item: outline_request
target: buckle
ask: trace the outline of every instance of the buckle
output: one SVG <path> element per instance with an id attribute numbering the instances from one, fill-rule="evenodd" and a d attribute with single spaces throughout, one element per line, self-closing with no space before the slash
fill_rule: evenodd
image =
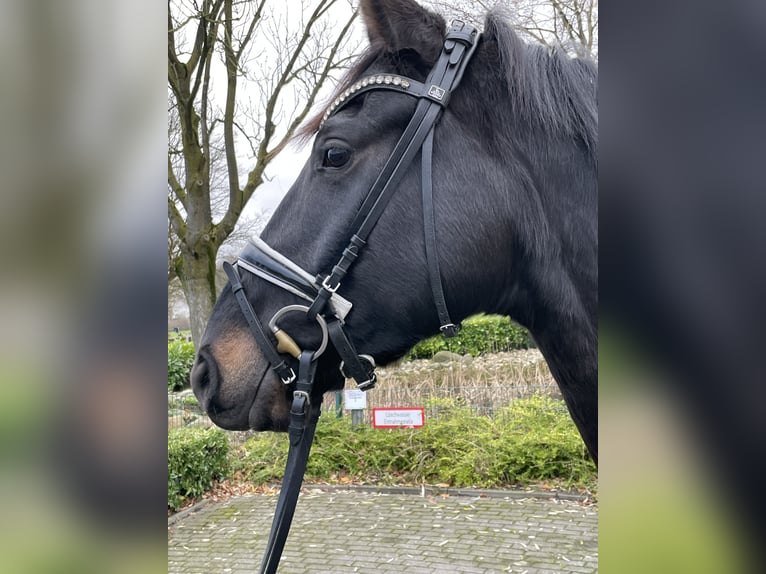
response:
<path id="1" fill-rule="evenodd" d="M 299 398 L 302 395 L 305 399 L 304 415 L 310 408 L 311 402 L 309 394 L 305 391 L 299 390 L 295 390 L 293 393 L 294 400 Z"/>
<path id="2" fill-rule="evenodd" d="M 374 372 L 376 365 L 374 358 L 370 355 L 366 354 L 361 354 L 356 357 L 369 363 L 369 378 L 362 382 L 356 382 L 358 389 L 365 391 L 370 389 L 376 384 L 376 376 Z M 344 378 L 355 378 L 344 371 L 345 362 L 341 361 L 339 368 L 340 372 Z"/>
<path id="3" fill-rule="evenodd" d="M 478 36 L 474 27 L 459 20 L 453 20 L 449 29 L 445 37 L 445 41 L 453 40 L 454 41 L 459 41 L 471 47 L 475 42 Z"/>
<path id="4" fill-rule="evenodd" d="M 328 284 L 328 279 L 329 281 L 330 277 L 329 275 L 322 281 L 321 286 L 333 295 L 336 292 L 340 285 L 340 282 L 333 287 Z"/>
<path id="5" fill-rule="evenodd" d="M 371 378 L 361 383 L 357 383 L 358 389 L 364 392 L 371 390 L 375 386 L 377 379 L 374 373 Z"/>
<path id="6" fill-rule="evenodd" d="M 283 384 L 288 385 L 295 381 L 297 377 L 292 367 L 289 367 L 290 375 L 286 378 L 280 376 L 280 378 Z"/>
<path id="7" fill-rule="evenodd" d="M 456 325 L 452 323 L 448 323 L 440 327 L 440 331 L 441 331 L 444 337 L 449 338 L 453 337 L 457 335 L 460 329 L 460 325 Z"/>

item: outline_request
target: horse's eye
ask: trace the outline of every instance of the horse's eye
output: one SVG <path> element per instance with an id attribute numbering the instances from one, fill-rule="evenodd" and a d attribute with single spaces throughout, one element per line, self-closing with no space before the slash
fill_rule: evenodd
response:
<path id="1" fill-rule="evenodd" d="M 350 150 L 338 147 L 330 147 L 325 151 L 323 165 L 327 167 L 339 168 L 346 164 L 350 158 L 351 154 Z"/>

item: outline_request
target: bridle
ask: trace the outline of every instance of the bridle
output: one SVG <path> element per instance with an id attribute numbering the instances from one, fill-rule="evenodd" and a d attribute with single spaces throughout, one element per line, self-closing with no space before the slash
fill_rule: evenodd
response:
<path id="1" fill-rule="evenodd" d="M 395 74 L 378 74 L 362 78 L 342 93 L 329 107 L 320 125 L 359 95 L 374 90 L 394 91 L 415 97 L 418 101 L 412 117 L 366 197 L 350 226 L 349 241 L 340 258 L 328 274 L 315 277 L 259 239 L 251 241 L 240 255 L 236 265 L 224 264 L 233 292 L 257 344 L 285 386 L 295 383 L 288 430 L 290 447 L 285 475 L 265 555 L 261 567 L 261 573 L 276 572 L 296 505 L 319 413 L 319 402 L 312 404 L 311 397 L 317 361 L 330 341 L 341 359 L 340 369 L 345 378 L 354 378 L 359 389 L 366 391 L 374 387 L 376 380 L 374 359 L 368 355 L 359 355 L 344 328 L 344 320 L 353 305 L 337 293 L 343 279 L 364 248 L 370 234 L 416 155 L 421 151 L 421 175 L 426 253 L 431 288 L 440 323 L 440 331 L 446 336 L 454 336 L 460 327 L 451 321 L 447 308 L 438 262 L 432 192 L 432 160 L 434 127 L 461 80 L 466 67 L 476 49 L 480 35 L 473 27 L 456 20 L 450 26 L 438 59 L 424 83 Z M 269 330 L 277 342 L 275 346 L 248 301 L 239 274 L 241 268 L 291 293 L 307 303 L 284 306 L 269 320 Z M 303 313 L 311 320 L 316 320 L 322 332 L 321 342 L 317 350 L 302 350 L 288 334 L 279 328 L 279 320 L 289 313 Z M 297 376 L 292 365 L 297 360 Z M 284 359 L 285 353 L 294 359 Z"/>

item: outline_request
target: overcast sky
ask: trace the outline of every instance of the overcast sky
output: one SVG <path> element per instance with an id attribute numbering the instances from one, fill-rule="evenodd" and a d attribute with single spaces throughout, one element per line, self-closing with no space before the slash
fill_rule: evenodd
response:
<path id="1" fill-rule="evenodd" d="M 272 181 L 266 181 L 256 190 L 245 211 L 246 215 L 256 214 L 262 212 L 271 213 L 276 207 L 297 177 L 308 157 L 311 149 L 311 141 L 300 148 L 296 145 L 291 145 L 284 149 L 273 161 L 267 170 L 267 174 Z"/>

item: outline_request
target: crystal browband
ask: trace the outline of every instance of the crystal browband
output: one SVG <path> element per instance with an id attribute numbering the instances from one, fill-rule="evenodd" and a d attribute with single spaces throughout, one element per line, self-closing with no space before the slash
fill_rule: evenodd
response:
<path id="1" fill-rule="evenodd" d="M 383 88 L 418 96 L 426 92 L 424 84 L 411 79 L 395 75 L 385 74 L 380 75 L 374 75 L 365 77 L 357 81 L 338 96 L 327 109 L 320 124 L 320 129 L 327 119 L 340 109 L 354 97 L 359 94 L 366 91 Z"/>

